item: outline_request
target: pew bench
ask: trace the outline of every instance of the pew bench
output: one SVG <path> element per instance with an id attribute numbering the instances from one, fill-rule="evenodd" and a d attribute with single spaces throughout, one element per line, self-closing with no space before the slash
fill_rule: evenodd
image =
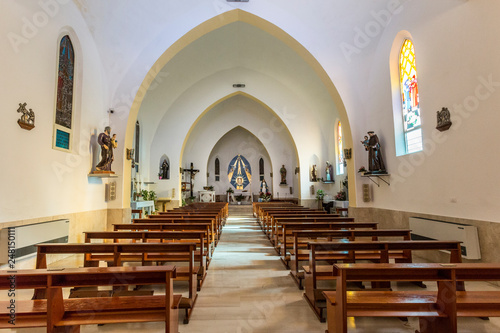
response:
<path id="1" fill-rule="evenodd" d="M 139 241 L 143 243 L 158 242 L 186 242 L 190 243 L 194 242 L 197 244 L 197 248 L 195 252 L 195 262 L 198 262 L 200 267 L 197 274 L 197 289 L 199 292 L 206 276 L 210 260 L 210 252 L 208 246 L 206 246 L 205 231 L 123 231 L 94 231 L 90 232 L 84 232 L 85 238 L 85 243 L 91 243 L 96 240 L 103 241 L 112 240 L 114 244 L 120 241 L 134 242 Z"/>
<path id="2" fill-rule="evenodd" d="M 41 288 L 47 296 L 47 299 L 21 300 L 13 297 L 14 303 L 9 300 L 0 302 L 0 329 L 17 328 L 47 327 L 47 333 L 70 332 L 80 332 L 80 325 L 124 323 L 151 322 L 158 321 L 165 322 L 165 333 L 178 333 L 178 306 L 182 296 L 173 294 L 172 280 L 176 275 L 176 266 L 157 266 L 155 267 L 121 267 L 99 268 L 68 268 L 57 270 L 38 269 L 32 270 L 0 271 L 0 289 L 5 290 L 12 289 L 10 281 L 15 281 L 15 290 Z M 165 289 L 165 295 L 103 297 L 99 298 L 63 299 L 63 288 L 97 286 L 124 286 L 137 284 L 146 285 L 163 285 Z M 13 319 L 15 326 L 8 322 Z M 14 311 L 10 312 L 13 303 Z"/>
<path id="3" fill-rule="evenodd" d="M 178 266 L 176 269 L 176 280 L 188 281 L 188 297 L 182 297 L 179 307 L 185 309 L 186 313 L 184 323 L 188 323 L 197 299 L 197 278 L 200 266 L 194 266 L 194 256 L 196 247 L 196 243 L 80 243 L 76 244 L 67 243 L 46 243 L 37 245 L 36 269 L 47 268 L 47 254 L 84 254 L 84 267 L 97 267 L 101 261 L 107 262 L 109 266 L 121 266 L 126 262 L 137 262 L 144 266 L 160 262 L 184 262 L 188 266 Z M 44 298 L 43 290 L 37 289 L 34 295 L 35 299 Z"/>
<path id="4" fill-rule="evenodd" d="M 379 237 L 386 239 L 400 238 L 402 240 L 411 240 L 411 229 L 385 229 L 363 230 L 356 229 L 346 230 L 314 230 L 291 229 L 292 237 L 291 242 L 283 244 L 287 246 L 288 255 L 282 256 L 282 260 L 287 267 L 291 269 L 290 274 L 301 290 L 303 289 L 304 272 L 300 270 L 300 261 L 309 261 L 309 253 L 308 246 L 311 241 L 319 240 L 324 237 L 328 241 L 335 239 L 343 238 L 352 241 L 369 238 L 373 241 L 379 240 Z M 288 247 L 289 243 L 294 244 L 290 250 Z"/>
<path id="5" fill-rule="evenodd" d="M 327 307 L 327 333 L 344 333 L 348 331 L 347 317 L 419 317 L 420 333 L 457 333 L 457 317 L 500 317 L 500 291 L 470 291 L 460 290 L 460 283 L 467 281 L 500 281 L 500 264 L 460 264 L 357 264 L 334 264 L 332 273 L 336 280 L 336 291 L 324 291 Z M 427 281 L 437 281 L 437 291 L 406 290 L 402 291 L 380 291 L 374 290 L 352 291 L 347 292 L 347 283 L 373 280 L 410 281 L 416 279 Z"/>
<path id="6" fill-rule="evenodd" d="M 344 225 L 346 229 L 352 228 L 355 229 L 378 229 L 378 223 L 374 222 L 354 222 L 354 218 L 328 217 L 326 218 L 300 218 L 278 219 L 276 221 L 273 234 L 274 238 L 272 242 L 278 254 L 283 255 L 282 248 L 287 247 L 288 240 L 292 237 L 291 231 L 296 230 L 309 230 L 306 228 L 302 228 L 302 226 L 307 226 L 314 230 L 323 229 L 337 230 L 341 229 L 335 226 L 336 222 L 339 225 Z M 320 228 L 321 224 L 325 226 L 324 228 Z"/>
<path id="7" fill-rule="evenodd" d="M 215 248 L 215 244 L 211 232 L 210 225 L 206 223 L 159 223 L 153 222 L 151 223 L 113 224 L 113 231 L 177 231 L 198 231 L 203 230 L 205 233 L 206 244 L 207 243 L 210 250 L 210 257 L 213 253 Z"/>
<path id="8" fill-rule="evenodd" d="M 304 276 L 304 285 L 305 289 L 304 296 L 319 320 L 323 322 L 325 319 L 323 312 L 326 307 L 326 302 L 322 292 L 324 289 L 318 287 L 318 281 L 322 281 L 329 280 L 333 282 L 335 279 L 331 273 L 332 265 L 340 261 L 347 263 L 355 263 L 361 260 L 379 263 L 389 263 L 390 258 L 398 263 L 412 263 L 412 252 L 425 250 L 440 251 L 442 250 L 450 252 L 450 263 L 461 263 L 461 250 L 459 241 L 355 241 L 351 242 L 343 239 L 338 241 L 328 242 L 321 242 L 317 241 L 309 243 L 309 265 L 303 266 Z M 390 289 L 390 280 L 373 280 L 372 284 L 372 288 L 378 288 L 386 290 Z M 415 278 L 412 281 L 421 287 L 426 287 L 421 281 Z M 355 289 L 362 289 L 365 287 L 360 284 L 355 284 Z M 326 261 L 329 264 L 321 264 Z M 459 288 L 463 288 L 463 283 Z"/>

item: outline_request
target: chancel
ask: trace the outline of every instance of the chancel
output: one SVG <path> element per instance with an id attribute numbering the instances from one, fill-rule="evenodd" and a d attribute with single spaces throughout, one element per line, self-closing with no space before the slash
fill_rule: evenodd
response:
<path id="1" fill-rule="evenodd" d="M 460 0 L 423 1 L 391 0 L 265 1 L 144 1 L 58 0 L 2 0 L 1 34 L 2 169 L 0 211 L 0 276 L 16 275 L 16 296 L 0 296 L 0 329 L 44 331 L 121 332 L 356 332 L 500 332 L 500 290 L 497 281 L 500 234 L 500 194 L 494 172 L 500 163 L 496 125 L 500 123 L 500 20 L 500 1 Z M 132 278 L 121 286 L 106 279 L 114 273 Z M 15 327 L 11 323 L 10 301 L 15 301 Z M 11 286 L 0 282 L 2 293 Z M 453 295 L 446 303 L 442 295 Z"/>

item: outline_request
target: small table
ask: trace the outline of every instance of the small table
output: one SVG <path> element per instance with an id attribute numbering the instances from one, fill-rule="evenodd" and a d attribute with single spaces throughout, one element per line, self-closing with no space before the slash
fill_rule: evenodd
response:
<path id="1" fill-rule="evenodd" d="M 147 214 L 149 215 L 153 212 L 155 211 L 154 202 L 154 201 L 150 200 L 152 201 L 132 201 L 131 204 L 131 208 L 134 209 L 141 209 L 146 210 Z"/>

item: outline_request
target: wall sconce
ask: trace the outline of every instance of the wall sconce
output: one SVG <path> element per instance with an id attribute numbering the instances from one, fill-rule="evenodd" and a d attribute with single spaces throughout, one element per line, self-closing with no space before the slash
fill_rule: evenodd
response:
<path id="1" fill-rule="evenodd" d="M 352 150 L 351 148 L 347 149 L 348 148 L 344 149 L 344 159 L 351 159 L 352 155 Z"/>
<path id="2" fill-rule="evenodd" d="M 296 167 L 295 170 L 295 174 L 298 174 L 300 171 L 300 167 Z"/>
<path id="3" fill-rule="evenodd" d="M 184 170 L 183 169 L 181 166 L 179 169 L 179 173 L 181 173 L 182 174 Z"/>

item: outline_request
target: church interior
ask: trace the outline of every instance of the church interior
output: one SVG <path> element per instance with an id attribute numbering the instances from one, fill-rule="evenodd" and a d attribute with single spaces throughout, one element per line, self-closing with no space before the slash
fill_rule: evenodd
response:
<path id="1" fill-rule="evenodd" d="M 489 179 L 500 162 L 496 136 L 495 124 L 500 122 L 500 22 L 500 2 L 485 0 L 365 0 L 351 1 L 217 0 L 151 1 L 125 0 L 2 0 L 0 28 L 2 129 L 0 135 L 7 162 L 3 165 L 0 207 L 0 270 L 33 269 L 38 263 L 35 244 L 47 242 L 84 243 L 88 232 L 113 231 L 115 225 L 185 207 L 218 207 L 220 226 L 210 231 L 216 242 L 207 246 L 211 262 L 188 323 L 183 323 L 183 311 L 179 310 L 179 326 L 168 332 L 334 332 L 326 315 L 311 311 L 315 306 L 291 278 L 290 268 L 280 262 L 279 242 L 258 208 L 290 203 L 305 209 L 346 216 L 357 222 L 376 222 L 378 229 L 412 229 L 418 240 L 461 240 L 459 262 L 470 264 L 497 264 L 497 248 L 500 241 L 500 182 Z M 424 327 L 420 319 L 347 317 L 348 332 L 439 332 Z M 168 331 L 166 323 L 82 325 L 82 332 Z M 498 307 L 488 320 L 458 317 L 458 332 L 500 332 Z M 454 250 L 414 254 L 415 263 L 441 263 L 450 261 Z M 44 263 L 46 268 L 81 267 L 83 258 L 60 255 Z M 500 278 L 490 278 L 480 288 L 500 293 Z M 43 332 L 46 328 L 19 328 L 0 324 L 14 332 Z M 449 226 L 468 231 L 462 240 L 457 235 Z M 181 284 L 173 290 L 186 295 L 188 288 Z M 0 305 L 10 298 L 1 290 Z M 32 294 L 19 292 L 27 300 Z"/>

